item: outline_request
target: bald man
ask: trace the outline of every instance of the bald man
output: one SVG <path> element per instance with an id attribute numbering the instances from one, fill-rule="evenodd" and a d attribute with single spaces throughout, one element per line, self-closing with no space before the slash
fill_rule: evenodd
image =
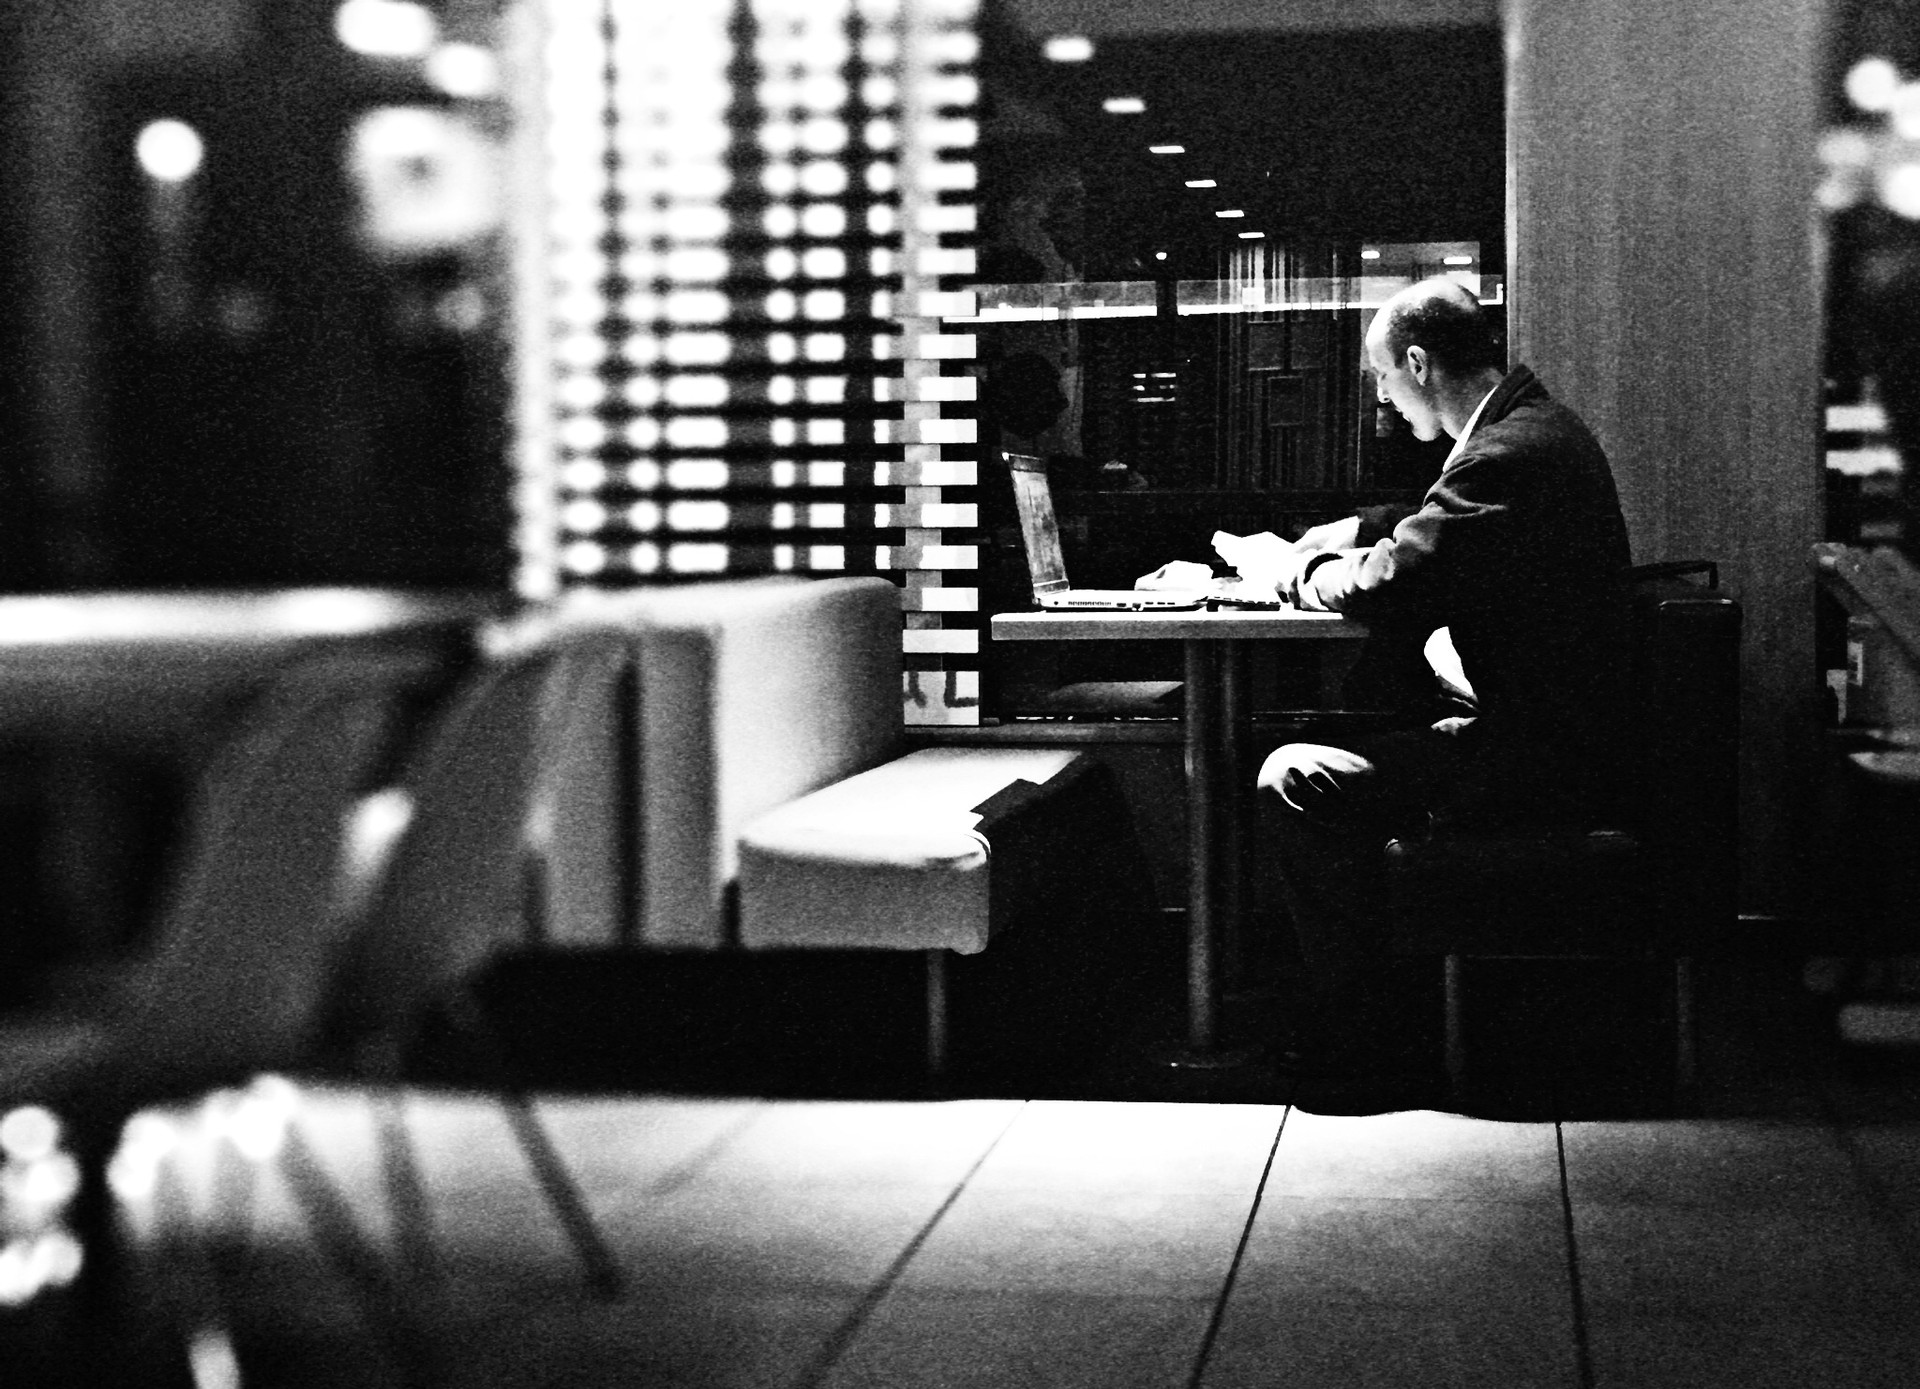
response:
<path id="1" fill-rule="evenodd" d="M 1608 807 L 1627 647 L 1629 540 L 1606 456 L 1588 428 L 1523 366 L 1507 372 L 1498 334 L 1474 296 L 1453 280 L 1413 284 L 1381 307 L 1365 338 L 1366 359 L 1381 401 L 1394 406 L 1423 441 L 1450 435 L 1456 446 L 1418 509 L 1395 517 L 1376 513 L 1317 528 L 1289 549 L 1276 585 L 1300 608 L 1346 612 L 1389 639 L 1427 646 L 1458 710 L 1453 716 L 1331 745 L 1297 743 L 1280 747 L 1266 760 L 1258 779 L 1278 843 L 1278 872 L 1312 985 L 1301 1048 L 1308 1071 L 1415 1087 L 1427 1078 L 1425 1039 L 1399 1035 L 1420 1000 L 1407 996 L 1377 964 L 1390 944 L 1381 911 L 1384 843 L 1394 835 L 1421 834 L 1436 820 L 1582 822 Z"/>

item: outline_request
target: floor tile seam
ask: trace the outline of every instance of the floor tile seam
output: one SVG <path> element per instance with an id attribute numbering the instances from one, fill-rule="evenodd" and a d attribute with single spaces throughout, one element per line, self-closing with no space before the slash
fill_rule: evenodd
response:
<path id="1" fill-rule="evenodd" d="M 927 1218 L 882 1274 L 867 1287 L 852 1310 L 839 1323 L 794 1382 L 794 1389 L 818 1389 L 856 1341 L 874 1312 L 896 1284 L 928 1238 L 1026 1110 L 1026 1102 L 1014 1109 L 1011 1115 L 937 1209 Z"/>
<path id="2" fill-rule="evenodd" d="M 1210 1308 L 1216 1299 L 1213 1291 L 1190 1295 L 1159 1291 L 1135 1291 L 1054 1287 L 1044 1288 L 978 1288 L 898 1284 L 889 1290 L 886 1300 L 889 1304 L 904 1302 L 970 1301 L 1014 1304 L 1055 1303 L 1068 1304 L 1134 1304 L 1156 1306 L 1176 1304 Z"/>
<path id="3" fill-rule="evenodd" d="M 1055 1196 L 1068 1192 L 1089 1197 L 1164 1196 L 1200 1200 L 1241 1201 L 1246 1199 L 1247 1185 L 1245 1180 L 1213 1186 L 1184 1186 L 1146 1181 L 1111 1185 L 1070 1179 L 1045 1182 L 1005 1181 L 998 1179 L 974 1180 L 969 1187 L 970 1195 Z"/>
<path id="4" fill-rule="evenodd" d="M 630 1175 L 624 1178 L 611 1161 L 605 1167 L 574 1162 L 570 1167 L 585 1189 L 597 1192 L 599 1187 L 619 1182 L 622 1199 L 658 1200 L 670 1196 L 691 1184 L 719 1157 L 750 1120 L 750 1116 L 743 1116 L 687 1155 L 637 1185 L 631 1184 Z"/>
<path id="5" fill-rule="evenodd" d="M 1811 1224 L 1846 1215 L 1877 1222 L 1879 1217 L 1866 1194 L 1856 1192 L 1842 1198 L 1803 1199 L 1801 1193 L 1784 1193 L 1778 1200 L 1744 1201 L 1720 1198 L 1681 1199 L 1608 1195 L 1588 1196 L 1570 1195 L 1570 1203 L 1577 1213 L 1603 1213 L 1611 1211 L 1654 1212 L 1722 1217 L 1804 1217 Z"/>
<path id="6" fill-rule="evenodd" d="M 1284 1189 L 1270 1189 L 1265 1192 L 1266 1199 L 1300 1199 L 1367 1200 L 1385 1202 L 1411 1202 L 1448 1203 L 1473 1206 L 1494 1206 L 1557 1212 L 1564 1204 L 1558 1191 L 1523 1197 L 1495 1197 L 1472 1195 L 1441 1195 L 1390 1193 L 1375 1191 L 1340 1191 Z"/>
<path id="7" fill-rule="evenodd" d="M 1397 1203 L 1439 1205 L 1559 1208 L 1560 1197 L 1557 1189 L 1549 1194 L 1517 1197 L 1453 1193 L 1431 1193 L 1409 1194 L 1400 1192 L 1362 1191 L 1293 1191 L 1273 1189 L 1274 1183 L 1270 1182 L 1266 1197 L 1273 1199 L 1368 1201 L 1384 1205 Z"/>
<path id="8" fill-rule="evenodd" d="M 1580 1256 L 1577 1218 L 1569 1186 L 1565 1139 L 1561 1124 L 1556 1122 L 1554 1128 L 1556 1157 L 1558 1165 L 1568 1287 L 1568 1297 L 1575 1379 L 1579 1389 L 1594 1389 L 1595 1375 Z"/>
<path id="9" fill-rule="evenodd" d="M 991 1294 L 997 1291 L 1025 1293 L 1070 1292 L 1089 1297 L 1135 1297 L 1151 1300 L 1215 1303 L 1222 1278 L 1217 1265 L 1211 1271 L 1186 1274 L 1146 1273 L 1133 1278 L 1122 1274 L 1078 1280 L 1053 1269 L 1038 1269 L 1023 1277 L 982 1274 L 975 1278 L 937 1274 L 922 1278 L 909 1275 L 891 1287 L 888 1293 L 915 1293 Z"/>
<path id="10" fill-rule="evenodd" d="M 709 1172 L 694 1172 L 664 1195 L 695 1194 L 730 1194 L 744 1196 L 759 1194 L 790 1196 L 824 1192 L 841 1193 L 948 1193 L 964 1173 L 937 1178 L 882 1178 L 835 1175 L 818 1178 L 788 1174 L 761 1177 L 730 1173 L 716 1175 Z"/>
<path id="11" fill-rule="evenodd" d="M 1267 1182 L 1272 1172 L 1281 1141 L 1293 1109 L 1289 1105 L 1281 1108 L 1260 1178 L 1256 1184 L 1235 1250 L 1216 1295 L 1187 1380 L 1187 1389 L 1200 1389 L 1209 1359 L 1215 1345 L 1261 1208 Z"/>
<path id="12" fill-rule="evenodd" d="M 764 1296 L 808 1294 L 845 1302 L 857 1302 L 865 1296 L 873 1284 L 873 1278 L 851 1274 L 842 1279 L 817 1276 L 717 1276 L 710 1278 L 677 1277 L 671 1280 L 629 1279 L 621 1301 L 601 1304 L 611 1315 L 630 1303 L 634 1294 L 668 1294 L 674 1302 L 721 1300 L 735 1296 Z"/>
<path id="13" fill-rule="evenodd" d="M 865 1301 L 875 1285 L 874 1279 L 852 1277 L 836 1280 L 796 1276 L 658 1281 L 632 1280 L 618 1302 L 595 1302 L 581 1295 L 540 1300 L 535 1306 L 575 1306 L 616 1316 L 641 1297 L 654 1298 L 662 1307 L 694 1306 L 741 1297 L 808 1295 L 840 1301 Z M 1217 1298 L 1210 1284 L 1204 1291 L 1153 1290 L 1063 1286 L 1056 1281 L 1032 1286 L 972 1286 L 956 1283 L 911 1283 L 895 1281 L 874 1301 L 961 1299 L 1025 1302 L 1102 1302 L 1156 1304 L 1172 1302 L 1211 1306 Z M 476 1287 L 451 1291 L 479 1296 L 510 1290 L 514 1284 L 491 1270 L 469 1274 Z M 559 1289 L 556 1283 L 542 1283 L 538 1290 L 549 1294 Z"/>
<path id="14" fill-rule="evenodd" d="M 1523 1313 L 1530 1325 L 1546 1325 L 1556 1321 L 1571 1327 L 1564 1317 L 1552 1317 L 1554 1310 L 1565 1313 L 1567 1303 L 1563 1297 L 1544 1294 L 1492 1303 L 1453 1298 L 1443 1294 L 1427 1295 L 1346 1289 L 1334 1290 L 1322 1288 L 1273 1289 L 1285 1293 L 1285 1307 L 1309 1313 L 1343 1309 L 1401 1312 L 1427 1311 L 1485 1321 L 1491 1316 Z M 1270 1287 L 1266 1282 L 1241 1279 L 1239 1286 L 1264 1292 Z"/>
<path id="15" fill-rule="evenodd" d="M 667 1090 L 583 1089 L 539 1087 L 532 1092 L 539 1103 L 588 1108 L 621 1106 L 628 1108 L 659 1108 L 686 1111 L 734 1108 L 754 1108 L 772 1102 L 759 1095 Z"/>

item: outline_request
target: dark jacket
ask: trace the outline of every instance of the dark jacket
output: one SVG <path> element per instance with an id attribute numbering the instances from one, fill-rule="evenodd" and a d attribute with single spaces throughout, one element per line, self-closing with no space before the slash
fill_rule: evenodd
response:
<path id="1" fill-rule="evenodd" d="M 1480 706 L 1472 736 L 1486 747 L 1514 754 L 1538 773 L 1580 775 L 1610 755 L 1609 737 L 1622 712 L 1628 647 L 1628 539 L 1609 465 L 1598 442 L 1577 416 L 1553 400 L 1528 368 L 1509 372 L 1486 403 L 1466 447 L 1428 491 L 1421 506 L 1373 545 L 1314 556 L 1305 566 L 1292 596 L 1301 607 L 1339 611 L 1405 635 L 1447 626 Z"/>

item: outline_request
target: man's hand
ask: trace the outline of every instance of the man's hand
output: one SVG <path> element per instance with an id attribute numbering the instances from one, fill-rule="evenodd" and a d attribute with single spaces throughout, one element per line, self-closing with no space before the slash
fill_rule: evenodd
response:
<path id="1" fill-rule="evenodd" d="M 1310 528 L 1293 543 L 1293 547 L 1302 553 L 1355 548 L 1359 542 L 1359 517 L 1355 515 Z"/>
<path id="2" fill-rule="evenodd" d="M 1353 548 L 1358 542 L 1359 518 L 1355 515 L 1308 529 L 1297 541 L 1287 542 L 1269 531 L 1241 537 L 1218 531 L 1213 538 L 1216 551 L 1239 573 L 1249 588 L 1269 589 L 1281 597 L 1291 597 L 1301 571 L 1311 557 L 1324 551 Z"/>
<path id="3" fill-rule="evenodd" d="M 1249 568 L 1266 569 L 1278 567 L 1283 561 L 1284 552 L 1290 548 L 1289 543 L 1271 532 L 1262 532 L 1245 536 L 1237 536 L 1217 530 L 1212 539 L 1213 547 L 1222 560 L 1246 577 Z"/>
<path id="4" fill-rule="evenodd" d="M 1196 591 L 1208 589 L 1213 580 L 1212 567 L 1201 563 L 1175 560 L 1163 565 L 1158 569 L 1136 580 L 1133 586 L 1136 590 L 1169 590 Z"/>
<path id="5" fill-rule="evenodd" d="M 1282 584 L 1291 584 L 1299 563 L 1292 545 L 1271 532 L 1264 532 L 1238 537 L 1222 531 L 1214 533 L 1213 544 L 1216 551 L 1239 575 L 1245 587 L 1262 591 L 1283 592 Z"/>

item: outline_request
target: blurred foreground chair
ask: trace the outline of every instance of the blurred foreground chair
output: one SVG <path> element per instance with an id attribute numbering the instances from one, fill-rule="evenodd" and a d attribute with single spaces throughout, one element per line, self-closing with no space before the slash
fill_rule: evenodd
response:
<path id="1" fill-rule="evenodd" d="M 1444 956 L 1446 1066 L 1456 1094 L 1467 1081 L 1467 1031 L 1464 1006 L 1466 959 L 1635 959 L 1672 961 L 1673 1077 L 1676 1099 L 1683 1104 L 1695 1081 L 1696 1055 L 1693 956 L 1702 945 L 1722 939 L 1735 918 L 1741 607 L 1717 588 L 1717 566 L 1706 560 L 1640 566 L 1629 574 L 1633 584 L 1632 763 L 1623 813 L 1613 822 L 1590 827 L 1441 827 L 1424 839 L 1395 839 L 1386 848 L 1391 919 L 1399 954 Z"/>
<path id="2" fill-rule="evenodd" d="M 427 1220 L 395 1087 L 410 1076 L 409 1057 L 428 1026 L 439 1024 L 465 1049 L 480 1088 L 500 1101 L 518 1144 L 598 1293 L 615 1294 L 624 1280 L 575 1182 L 542 1125 L 507 1050 L 473 995 L 473 986 L 487 966 L 527 944 L 532 883 L 526 836 L 544 738 L 541 715 L 597 724 L 612 719 L 634 657 L 631 640 L 607 631 L 572 631 L 482 663 L 429 730 L 400 785 L 394 837 L 373 869 L 357 921 L 341 952 L 320 1069 L 385 1087 L 380 1130 L 402 1257 L 412 1275 L 428 1271 Z"/>
<path id="3" fill-rule="evenodd" d="M 374 790 L 405 700 L 430 673 L 350 661 L 314 661 L 276 682 L 200 784 L 187 829 L 185 865 L 149 956 L 91 993 L 87 1008 L 52 1008 L 0 1030 L 0 1106 L 45 1105 L 62 1118 L 82 1172 L 73 1220 L 84 1250 L 81 1336 L 118 1340 L 116 1315 L 131 1281 L 121 1275 L 108 1174 L 125 1122 L 140 1109 L 245 1083 L 267 1072 L 373 1082 L 405 1276 L 424 1273 L 426 1216 L 394 1088 L 424 1027 L 439 1019 L 472 1045 L 483 1089 L 500 1097 L 515 1135 L 599 1292 L 616 1290 L 621 1274 L 469 990 L 482 968 L 526 939 L 525 833 L 542 709 L 604 711 L 631 660 L 631 642 L 610 633 L 577 633 L 478 663 L 433 718 L 398 788 Z M 372 1330 L 397 1371 L 411 1384 L 436 1380 L 402 1285 L 372 1253 L 350 1209 L 299 1132 L 296 1110 L 276 1160 L 326 1252 L 348 1271 Z M 343 894 L 341 870 L 357 837 L 371 878 Z M 386 834 L 350 833 L 371 812 Z M 160 1382 L 136 1370 L 122 1383 Z"/>
<path id="4" fill-rule="evenodd" d="M 126 1122 L 139 1109 L 245 1081 L 258 1072 L 295 1065 L 310 1054 L 331 968 L 331 901 L 345 816 L 377 776 L 409 703 L 437 680 L 442 657 L 430 651 L 395 649 L 324 654 L 300 660 L 271 681 L 194 784 L 174 873 L 145 953 L 110 972 L 94 972 L 0 1026 L 0 1113 L 38 1105 L 55 1113 L 79 1173 L 69 1219 L 81 1253 L 75 1297 L 76 1335 L 103 1354 L 137 1330 L 125 1295 L 131 1291 L 109 1189 L 109 1164 Z M 149 1363 L 126 1382 L 159 1383 L 158 1365 Z M 113 1367 L 99 1364 L 99 1382 L 113 1382 Z"/>

